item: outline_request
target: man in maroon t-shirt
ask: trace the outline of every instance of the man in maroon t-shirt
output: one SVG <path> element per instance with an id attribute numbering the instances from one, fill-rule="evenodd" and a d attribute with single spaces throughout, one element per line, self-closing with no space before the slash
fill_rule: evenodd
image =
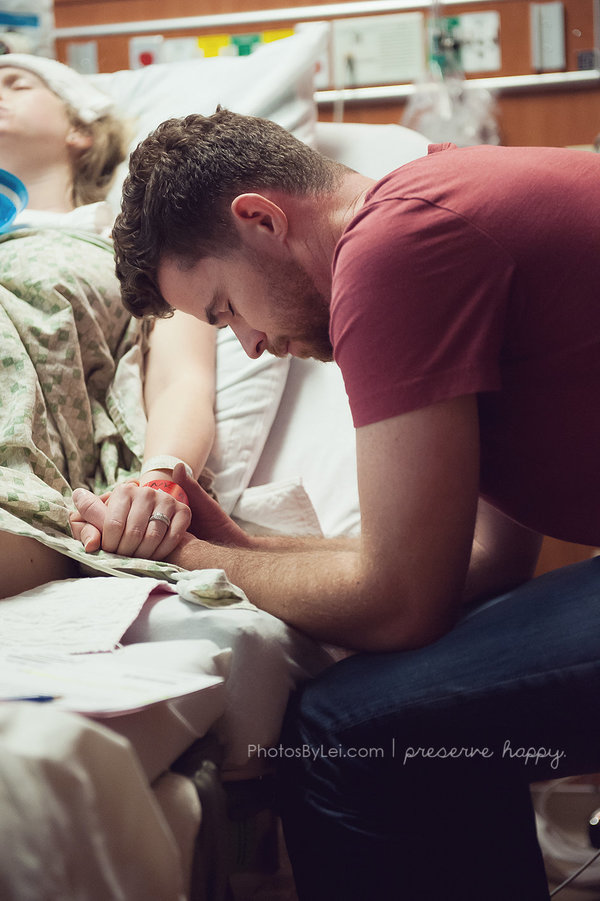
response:
<path id="1" fill-rule="evenodd" d="M 543 534 L 600 545 L 600 308 L 595 295 L 600 279 L 600 159 L 594 155 L 555 149 L 442 146 L 377 183 L 309 151 L 275 125 L 223 112 L 164 123 L 134 154 L 114 237 L 124 302 L 135 315 L 163 315 L 173 307 L 235 332 L 250 357 L 265 351 L 337 360 L 344 376 L 355 423 L 362 532 L 356 542 L 248 537 L 179 471 L 195 515 L 194 535 L 185 535 L 170 560 L 186 568 L 220 567 L 261 607 L 320 640 L 375 654 L 358 653 L 307 687 L 289 716 L 282 749 L 288 833 L 300 896 L 313 901 L 332 897 L 535 901 L 548 897 L 528 799 L 527 780 L 600 766 L 600 732 L 594 710 L 600 683 L 600 571 L 596 560 L 546 581 L 531 580 Z M 102 528 L 103 508 L 90 496 L 77 497 L 81 515 Z M 441 801 L 446 825 L 431 849 L 430 823 Z M 441 883 L 427 862 L 430 850 L 442 865 Z M 466 617 L 465 606 L 493 598 Z"/>

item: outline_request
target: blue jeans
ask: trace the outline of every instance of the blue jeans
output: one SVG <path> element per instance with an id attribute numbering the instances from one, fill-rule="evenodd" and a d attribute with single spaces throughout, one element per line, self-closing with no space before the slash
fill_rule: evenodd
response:
<path id="1" fill-rule="evenodd" d="M 443 901 L 540 901 L 549 897 L 529 794 L 529 782 L 600 770 L 600 557 L 543 576 L 468 613 L 451 632 L 430 646 L 413 651 L 360 654 L 339 663 L 297 692 L 289 706 L 281 739 L 279 775 L 286 840 L 301 901 Z"/>

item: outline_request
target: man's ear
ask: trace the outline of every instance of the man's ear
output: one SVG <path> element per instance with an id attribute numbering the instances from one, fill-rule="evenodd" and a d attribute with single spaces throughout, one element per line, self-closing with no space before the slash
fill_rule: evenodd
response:
<path id="1" fill-rule="evenodd" d="M 288 220 L 286 214 L 277 204 L 260 194 L 252 193 L 238 195 L 231 203 L 231 210 L 237 227 L 250 243 L 256 240 L 261 241 L 265 238 L 273 238 L 279 241 L 284 241 L 288 232 Z"/>

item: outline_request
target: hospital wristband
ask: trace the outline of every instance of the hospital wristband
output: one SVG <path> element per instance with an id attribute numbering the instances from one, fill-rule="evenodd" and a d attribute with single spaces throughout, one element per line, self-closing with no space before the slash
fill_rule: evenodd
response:
<path id="1" fill-rule="evenodd" d="M 185 468 L 187 476 L 193 479 L 193 472 L 191 466 L 181 459 L 172 455 L 159 455 L 151 458 L 144 463 L 141 475 L 143 476 L 145 473 L 158 470 L 169 470 L 172 472 L 178 464 L 183 464 Z"/>
<path id="2" fill-rule="evenodd" d="M 149 487 L 157 490 L 161 490 L 173 496 L 176 500 L 189 506 L 188 497 L 182 488 L 175 482 L 161 479 L 155 479 L 143 484 L 142 487 Z"/>

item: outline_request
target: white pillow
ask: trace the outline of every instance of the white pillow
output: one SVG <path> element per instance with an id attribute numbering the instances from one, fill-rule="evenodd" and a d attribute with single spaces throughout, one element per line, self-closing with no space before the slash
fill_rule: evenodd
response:
<path id="1" fill-rule="evenodd" d="M 323 533 L 327 537 L 357 534 L 360 529 L 360 517 L 356 465 L 355 435 L 342 376 L 336 364 L 293 358 L 279 411 L 263 454 L 254 470 L 250 485 L 255 486 L 292 479 L 300 479 L 312 503 Z"/>
<path id="2" fill-rule="evenodd" d="M 371 178 L 379 179 L 393 170 L 417 158 L 427 155 L 427 149 L 430 142 L 426 137 L 417 132 L 403 126 L 392 124 L 347 123 L 317 122 L 315 128 L 316 147 L 321 153 L 342 163 Z"/>
<path id="3" fill-rule="evenodd" d="M 314 98 L 314 77 L 317 64 L 327 45 L 328 27 L 326 23 L 306 24 L 292 36 L 261 45 L 251 55 L 239 57 L 214 57 L 151 65 L 137 70 L 125 70 L 88 76 L 96 86 L 114 98 L 119 113 L 134 122 L 135 136 L 132 142 L 132 149 L 164 120 L 194 113 L 211 115 L 219 104 L 238 113 L 263 117 L 275 121 L 305 142 L 314 145 L 317 114 Z M 115 210 L 119 209 L 122 182 L 128 167 L 124 163 L 108 198 Z"/>
<path id="4" fill-rule="evenodd" d="M 249 484 L 275 418 L 284 389 L 290 364 L 290 358 L 277 358 L 265 353 L 257 359 L 249 359 L 231 329 L 224 329 L 217 332 L 217 370 L 216 437 L 207 465 L 215 474 L 214 488 L 221 504 L 227 513 L 231 513 L 242 493 Z"/>

